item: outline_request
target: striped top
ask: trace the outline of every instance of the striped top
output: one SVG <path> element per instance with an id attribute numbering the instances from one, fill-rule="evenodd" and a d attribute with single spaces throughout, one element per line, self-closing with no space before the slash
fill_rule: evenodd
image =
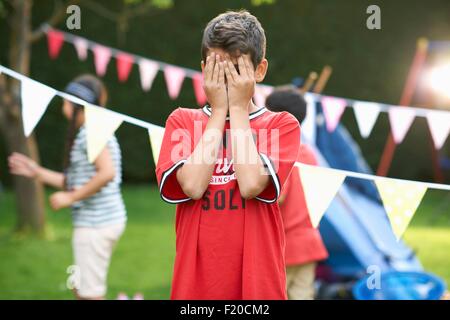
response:
<path id="1" fill-rule="evenodd" d="M 115 136 L 114 136 L 106 143 L 114 163 L 115 173 L 114 180 L 111 181 L 93 196 L 77 202 L 73 204 L 72 209 L 73 223 L 75 227 L 100 227 L 123 223 L 126 221 L 126 210 L 121 194 L 120 185 L 122 181 L 121 158 L 121 154 L 120 147 Z M 74 141 L 70 155 L 70 164 L 66 172 L 67 190 L 73 190 L 87 183 L 96 173 L 95 165 L 88 161 L 87 148 L 86 131 L 84 127 L 81 127 Z"/>

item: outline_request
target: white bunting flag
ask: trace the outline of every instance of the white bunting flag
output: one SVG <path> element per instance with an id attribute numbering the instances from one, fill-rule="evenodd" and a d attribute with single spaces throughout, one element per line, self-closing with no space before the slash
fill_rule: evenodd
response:
<path id="1" fill-rule="evenodd" d="M 403 140 L 407 133 L 415 118 L 416 113 L 412 108 L 406 107 L 391 107 L 388 112 L 389 119 L 393 138 L 396 144 L 400 144 Z"/>
<path id="2" fill-rule="evenodd" d="M 302 137 L 305 137 L 308 143 L 314 145 L 316 140 L 316 134 L 315 136 L 316 128 L 316 100 L 313 95 L 309 93 L 305 93 L 304 96 L 305 100 L 307 103 L 307 111 L 306 116 L 301 125 L 301 129 Z"/>
<path id="3" fill-rule="evenodd" d="M 87 59 L 88 53 L 88 41 L 83 38 L 78 37 L 76 38 L 75 38 L 73 43 L 75 47 L 79 60 L 81 60 L 83 61 Z"/>
<path id="4" fill-rule="evenodd" d="M 405 231 L 424 196 L 427 189 L 425 185 L 418 183 L 414 183 L 408 182 L 385 178 L 378 178 L 374 180 L 377 187 L 384 205 L 386 212 L 397 240 L 399 240 Z"/>
<path id="5" fill-rule="evenodd" d="M 330 97 L 322 97 L 321 101 L 324 115 L 326 122 L 326 127 L 329 132 L 333 132 L 339 124 L 341 117 L 345 110 L 347 104 L 346 100 L 340 98 Z"/>
<path id="6" fill-rule="evenodd" d="M 159 69 L 159 65 L 155 62 L 147 59 L 140 59 L 139 62 L 140 79 L 142 88 L 145 91 L 149 91 L 151 88 L 154 80 Z"/>
<path id="7" fill-rule="evenodd" d="M 320 221 L 342 184 L 347 175 L 339 171 L 321 167 L 299 164 L 298 166 L 301 180 L 312 225 L 315 227 L 319 226 Z"/>
<path id="8" fill-rule="evenodd" d="M 104 148 L 108 141 L 114 134 L 123 121 L 122 116 L 119 114 L 114 113 L 104 108 L 91 105 L 85 105 L 84 109 L 85 111 L 85 121 L 87 144 L 88 161 L 93 163 Z"/>
<path id="9" fill-rule="evenodd" d="M 186 75 L 184 70 L 182 68 L 168 65 L 164 69 L 164 74 L 168 91 L 169 97 L 173 100 L 175 100 L 178 96 L 180 92 L 184 79 Z"/>
<path id="10" fill-rule="evenodd" d="M 450 133 L 450 113 L 441 111 L 428 111 L 426 115 L 427 120 L 428 124 L 435 146 L 437 150 L 441 149 Z"/>
<path id="11" fill-rule="evenodd" d="M 152 126 L 152 128 L 148 130 L 152 152 L 154 160 L 154 163 L 157 164 L 159 157 L 161 147 L 164 135 L 165 128 L 157 126 Z"/>
<path id="12" fill-rule="evenodd" d="M 370 135 L 377 119 L 381 109 L 380 104 L 376 103 L 368 102 L 355 102 L 353 106 L 354 111 L 357 122 L 360 132 L 361 136 L 364 138 L 368 138 Z"/>
<path id="13" fill-rule="evenodd" d="M 57 91 L 49 87 L 40 83 L 30 79 L 24 78 L 21 83 L 22 114 L 22 116 L 24 131 L 25 136 L 29 136 L 45 112 L 50 102 L 55 95 Z"/>

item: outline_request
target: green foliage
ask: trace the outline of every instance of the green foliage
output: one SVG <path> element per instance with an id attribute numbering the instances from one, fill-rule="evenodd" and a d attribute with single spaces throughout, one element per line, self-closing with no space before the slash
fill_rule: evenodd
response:
<path id="1" fill-rule="evenodd" d="M 128 5 L 139 4 L 145 3 L 146 4 L 150 4 L 155 7 L 158 8 L 163 9 L 167 9 L 173 6 L 173 0 L 124 0 L 124 3 Z"/>

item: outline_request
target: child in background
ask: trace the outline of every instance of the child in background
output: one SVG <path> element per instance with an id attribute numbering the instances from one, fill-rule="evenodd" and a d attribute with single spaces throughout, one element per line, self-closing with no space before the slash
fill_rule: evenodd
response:
<path id="1" fill-rule="evenodd" d="M 64 174 L 41 167 L 31 159 L 22 154 L 14 153 L 9 157 L 9 164 L 11 173 L 37 179 L 50 186 L 65 190 L 54 193 L 50 198 L 51 207 L 56 210 L 72 206 L 72 211 L 74 231 L 72 240 L 75 265 L 79 267 L 80 284 L 75 293 L 78 299 L 104 299 L 107 288 L 106 282 L 108 269 L 113 249 L 125 229 L 126 221 L 126 212 L 120 189 L 121 179 L 121 156 L 120 147 L 114 135 L 109 141 L 94 163 L 88 162 L 87 151 L 86 129 L 84 127 L 84 112 L 82 106 L 76 106 L 68 100 L 64 100 L 63 109 L 64 116 L 70 121 L 68 131 L 64 161 Z M 103 83 L 94 76 L 83 75 L 70 82 L 66 88 L 65 92 L 92 104 L 105 106 L 107 98 L 107 93 Z"/>
<path id="2" fill-rule="evenodd" d="M 320 235 L 319 231 L 312 226 L 305 200 L 298 167 L 294 167 L 291 174 L 285 184 L 285 186 L 279 199 L 280 208 L 283 219 L 286 238 L 286 265 L 288 298 L 292 300 L 306 300 L 313 299 L 315 294 L 314 285 L 316 262 L 327 258 L 327 252 Z M 295 116 L 301 124 L 306 116 L 307 104 L 303 97 L 294 86 L 283 86 L 275 89 L 273 93 L 266 98 L 266 106 L 272 111 L 280 112 L 285 110 Z M 311 165 L 318 165 L 313 152 L 307 145 L 301 143 L 300 150 L 297 161 Z"/>
<path id="3" fill-rule="evenodd" d="M 223 13 L 210 21 L 204 30 L 202 44 L 204 87 L 209 104 L 200 109 L 177 108 L 168 118 L 156 172 L 162 198 L 167 202 L 177 204 L 176 215 L 176 252 L 171 299 L 287 299 L 284 257 L 284 233 L 280 211 L 277 202 L 281 189 L 297 158 L 300 140 L 300 127 L 298 121 L 287 112 L 275 113 L 254 104 L 252 100 L 255 89 L 255 82 L 261 82 L 266 74 L 268 63 L 265 57 L 266 41 L 264 31 L 256 17 L 245 11 Z"/>

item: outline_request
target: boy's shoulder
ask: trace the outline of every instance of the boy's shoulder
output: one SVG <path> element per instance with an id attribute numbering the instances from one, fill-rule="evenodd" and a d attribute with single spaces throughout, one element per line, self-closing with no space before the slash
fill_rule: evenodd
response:
<path id="1" fill-rule="evenodd" d="M 192 109 L 194 108 L 177 107 L 169 116 L 169 118 L 172 117 L 177 117 L 188 118 L 193 119 L 202 117 L 204 114 L 202 110 L 202 108 L 198 108 Z"/>
<path id="2" fill-rule="evenodd" d="M 272 123 L 277 126 L 282 125 L 290 125 L 288 124 L 299 126 L 299 123 L 297 119 L 290 113 L 285 111 L 279 112 L 275 112 L 270 110 L 266 108 L 266 110 L 264 113 L 264 118 Z"/>

